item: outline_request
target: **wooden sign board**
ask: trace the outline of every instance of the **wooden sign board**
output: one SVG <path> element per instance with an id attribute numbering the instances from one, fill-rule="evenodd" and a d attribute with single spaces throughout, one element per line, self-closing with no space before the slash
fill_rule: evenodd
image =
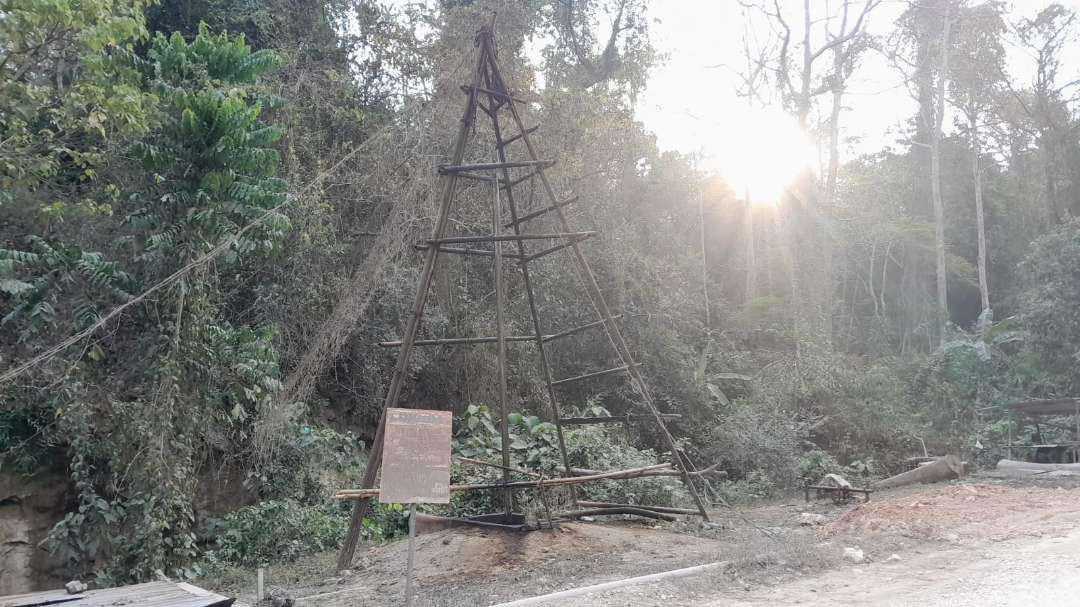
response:
<path id="1" fill-rule="evenodd" d="M 452 412 L 416 409 L 388 408 L 386 415 L 379 501 L 383 503 L 449 503 L 449 491 L 452 420 Z"/>

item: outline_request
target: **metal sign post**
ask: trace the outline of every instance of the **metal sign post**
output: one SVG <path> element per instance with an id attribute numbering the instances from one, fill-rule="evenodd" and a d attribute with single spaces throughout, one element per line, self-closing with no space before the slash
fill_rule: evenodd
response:
<path id="1" fill-rule="evenodd" d="M 415 545 L 416 503 L 449 503 L 452 412 L 415 409 L 388 408 L 386 412 L 383 448 L 382 477 L 379 498 L 380 503 L 410 503 L 408 551 L 405 606 L 412 604 Z"/>

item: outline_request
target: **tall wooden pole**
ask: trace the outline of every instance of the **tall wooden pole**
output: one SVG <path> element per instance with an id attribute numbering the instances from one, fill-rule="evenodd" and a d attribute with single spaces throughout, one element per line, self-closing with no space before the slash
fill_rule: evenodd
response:
<path id="1" fill-rule="evenodd" d="M 494 248 L 494 276 L 496 300 L 496 327 L 498 396 L 499 400 L 502 471 L 504 481 L 510 482 L 510 442 L 508 425 L 509 407 L 507 391 L 506 361 L 505 318 L 504 308 L 506 303 L 503 265 L 502 242 L 496 240 L 493 244 Z M 492 237 L 500 236 L 502 219 L 501 214 L 500 184 L 497 170 L 493 170 L 492 197 Z M 504 509 L 508 525 L 513 507 L 511 489 L 505 489 L 504 494 Z"/>
<path id="2" fill-rule="evenodd" d="M 407 320 L 397 360 L 385 398 L 377 430 L 371 445 L 362 484 L 363 488 L 373 488 L 381 466 L 383 438 L 385 423 L 385 410 L 396 405 L 399 398 L 404 377 L 432 280 L 433 273 L 439 254 L 439 247 L 430 247 L 425 251 L 423 266 L 411 316 Z M 482 44 L 467 101 L 460 124 L 451 158 L 452 164 L 459 165 L 462 161 L 470 129 L 475 119 L 477 88 L 481 80 L 481 73 L 487 61 L 486 44 Z M 354 506 L 348 531 L 338 558 L 337 569 L 342 571 L 350 566 L 362 527 L 363 518 L 370 512 L 370 499 L 357 501 Z M 438 239 L 444 236 L 457 180 L 457 173 L 444 175 L 438 216 L 432 231 L 432 239 Z"/>

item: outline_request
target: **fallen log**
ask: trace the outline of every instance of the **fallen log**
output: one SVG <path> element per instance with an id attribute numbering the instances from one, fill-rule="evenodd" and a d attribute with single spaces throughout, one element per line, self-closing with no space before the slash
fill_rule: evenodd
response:
<path id="1" fill-rule="evenodd" d="M 933 462 L 883 480 L 873 484 L 874 490 L 920 483 L 931 483 L 958 478 L 963 475 L 964 469 L 962 461 L 956 456 L 949 454 Z"/>
<path id="2" fill-rule="evenodd" d="M 494 489 L 508 489 L 554 487 L 581 484 L 601 480 L 621 480 L 658 475 L 655 473 L 671 470 L 671 464 L 661 464 L 639 468 L 600 473 L 584 476 L 531 480 L 460 485 L 451 485 L 448 491 L 453 492 Z M 369 489 L 350 489 L 340 490 L 332 497 L 336 499 L 354 499 L 373 498 L 378 496 L 381 491 L 377 488 Z"/>
<path id="3" fill-rule="evenodd" d="M 1080 475 L 1080 463 L 1067 464 L 1053 463 L 1043 463 L 1027 462 L 1004 459 L 998 462 L 995 468 L 998 473 L 1005 476 L 1020 477 L 1043 475 L 1050 473 L 1068 473 Z"/>

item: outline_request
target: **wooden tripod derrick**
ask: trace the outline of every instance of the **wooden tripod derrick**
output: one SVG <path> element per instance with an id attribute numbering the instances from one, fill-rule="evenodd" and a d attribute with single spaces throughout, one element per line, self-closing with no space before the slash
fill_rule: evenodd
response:
<path id="1" fill-rule="evenodd" d="M 572 229 L 563 210 L 578 198 L 559 199 L 545 171 L 556 161 L 539 157 L 531 137 L 540 125 L 526 127 L 516 105 L 524 102 L 510 93 L 497 64 L 492 27 L 484 26 L 477 35 L 478 56 L 471 83 L 461 87 L 467 98 L 449 163 L 438 166 L 442 182 L 439 207 L 431 237 L 415 247 L 423 254 L 422 269 L 412 311 L 407 320 L 400 340 L 379 343 L 380 347 L 398 347 L 398 355 L 360 489 L 339 491 L 339 498 L 356 500 L 345 542 L 338 559 L 339 570 L 350 565 L 364 518 L 370 511 L 370 499 L 379 493 L 374 487 L 381 463 L 386 408 L 397 407 L 409 360 L 415 346 L 495 344 L 497 349 L 499 414 L 502 445 L 502 482 L 481 486 L 486 489 L 503 489 L 506 514 L 511 514 L 511 488 L 578 484 L 567 455 L 563 425 L 625 422 L 643 418 L 655 423 L 672 455 L 671 473 L 680 476 L 696 505 L 695 513 L 708 520 L 708 515 L 690 476 L 696 473 L 682 455 L 664 421 L 678 417 L 660 412 L 616 321 L 621 316 L 612 314 L 580 245 L 597 233 Z M 564 467 L 565 481 L 514 482 L 510 479 L 508 406 L 506 372 L 506 344 L 510 342 L 534 342 Z M 437 264 L 442 253 L 489 257 L 494 261 L 496 327 L 495 336 L 417 340 L 417 334 Z M 569 251 L 598 320 L 553 334 L 544 333 L 529 269 L 530 262 L 561 251 Z M 608 374 L 627 377 L 645 409 L 645 415 L 604 418 L 562 418 L 556 388 Z M 602 326 L 620 363 L 615 368 L 559 379 L 553 378 L 546 347 L 552 341 Z M 478 180 L 492 184 L 491 234 L 487 236 L 447 236 L 447 227 L 459 179 Z M 521 275 L 533 329 L 532 335 L 506 335 L 504 260 L 514 260 Z M 495 141 L 493 162 L 463 164 L 465 149 L 476 124 L 478 108 L 489 118 Z M 539 181 L 547 206 L 523 215 L 519 213 L 514 187 L 533 179 Z M 560 232 L 526 233 L 522 228 L 532 220 L 553 214 Z M 508 149 L 519 149 L 524 159 L 512 161 Z M 500 116 L 508 120 L 512 135 L 505 137 Z M 543 249 L 529 250 L 533 243 L 539 243 Z M 619 478 L 617 474 L 600 477 Z"/>

